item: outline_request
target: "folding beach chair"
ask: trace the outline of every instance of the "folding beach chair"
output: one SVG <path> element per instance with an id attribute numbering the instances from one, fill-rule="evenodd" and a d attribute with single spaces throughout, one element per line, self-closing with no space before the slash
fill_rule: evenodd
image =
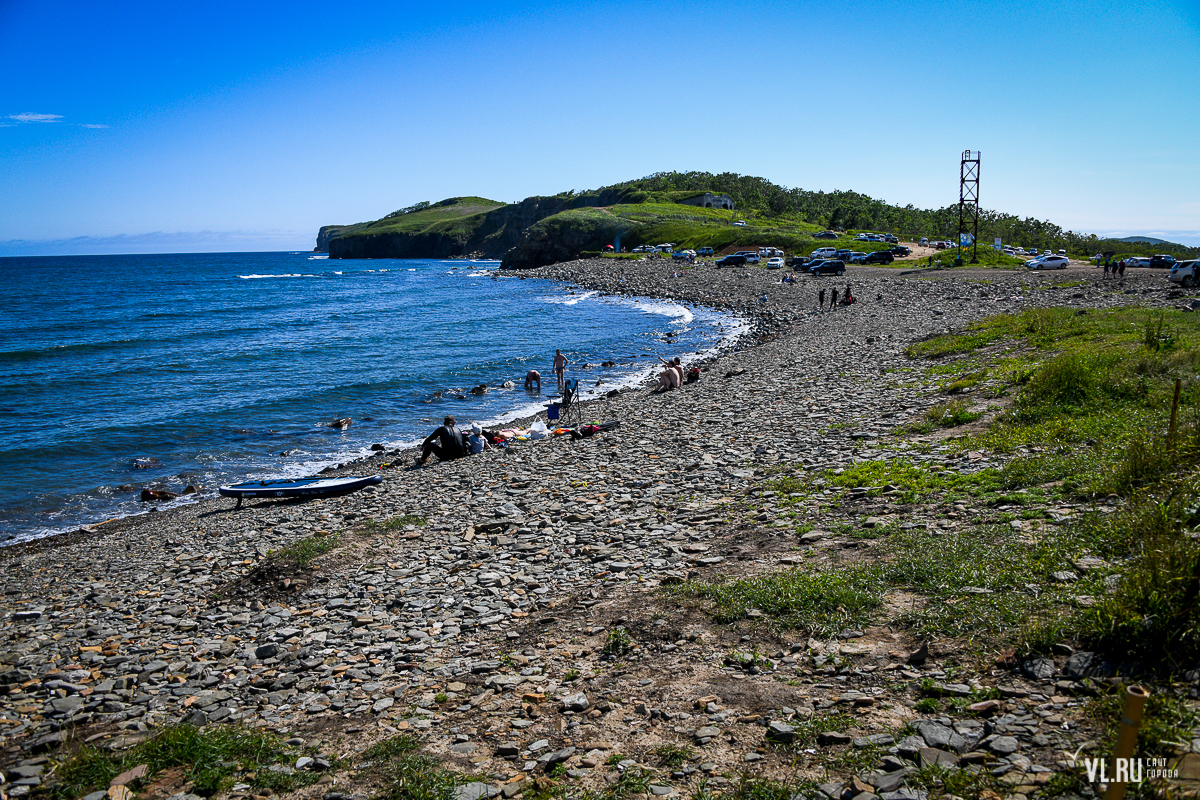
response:
<path id="1" fill-rule="evenodd" d="M 557 411 L 563 426 L 570 426 L 572 419 L 575 424 L 579 424 L 579 413 L 578 402 L 580 393 L 578 380 L 573 378 L 565 381 L 562 399 L 557 402 Z"/>

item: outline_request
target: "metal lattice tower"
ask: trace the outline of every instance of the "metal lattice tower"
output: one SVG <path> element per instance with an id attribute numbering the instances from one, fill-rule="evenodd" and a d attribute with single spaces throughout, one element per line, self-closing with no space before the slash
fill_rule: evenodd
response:
<path id="1" fill-rule="evenodd" d="M 962 258 L 962 234 L 970 232 L 972 235 L 972 263 L 978 263 L 977 253 L 979 216 L 979 195 L 980 151 L 963 151 L 960 167 L 959 232 L 959 262 Z"/>

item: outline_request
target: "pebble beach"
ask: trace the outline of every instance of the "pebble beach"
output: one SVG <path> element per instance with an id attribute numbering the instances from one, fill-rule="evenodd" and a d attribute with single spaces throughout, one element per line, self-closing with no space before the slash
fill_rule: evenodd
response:
<path id="1" fill-rule="evenodd" d="M 696 577 L 743 576 L 829 556 L 842 546 L 831 531 L 841 499 L 834 491 L 807 519 L 819 529 L 799 537 L 763 492 L 771 469 L 785 461 L 815 472 L 897 455 L 946 463 L 946 448 L 915 449 L 903 428 L 939 401 L 936 381 L 912 367 L 904 351 L 911 343 L 987 316 L 1041 306 L 1178 308 L 1183 302 L 1160 271 L 1133 271 L 1117 282 L 1084 265 L 1051 274 L 978 269 L 851 268 L 845 276 L 780 283 L 780 270 L 691 268 L 649 260 L 568 262 L 522 273 L 593 291 L 665 299 L 734 312 L 751 324 L 734 346 L 705 360 L 681 351 L 684 367 L 700 366 L 700 381 L 657 395 L 649 384 L 583 403 L 581 421 L 619 421 L 617 429 L 578 441 L 562 436 L 515 444 L 458 461 L 411 469 L 414 451 L 388 451 L 339 469 L 339 474 L 383 473 L 384 483 L 347 496 L 306 502 L 208 500 L 0 549 L 0 769 L 9 798 L 37 791 L 59 747 L 80 741 L 118 748 L 170 724 L 240 724 L 268 729 L 314 746 L 327 764 L 401 731 L 419 735 L 428 751 L 471 778 L 460 797 L 517 796 L 559 764 L 580 787 L 603 785 L 614 753 L 654 767 L 648 753 L 666 744 L 694 748 L 700 757 L 660 773 L 653 795 L 687 797 L 702 778 L 719 787 L 737 773 L 793 774 L 793 761 L 763 743 L 786 742 L 803 719 L 835 706 L 854 716 L 855 730 L 825 738 L 818 747 L 879 752 L 872 764 L 821 776 L 828 797 L 919 797 L 905 786 L 906 770 L 925 764 L 1004 766 L 1012 796 L 1035 793 L 1087 735 L 1061 685 L 1072 679 L 1067 658 L 994 677 L 1005 708 L 987 719 L 926 718 L 904 703 L 896 686 L 939 680 L 951 693 L 975 690 L 941 671 L 938 658 L 909 659 L 922 643 L 887 629 L 829 641 L 782 638 L 763 629 L 723 626 L 661 594 L 661 587 Z M 371 794 L 353 773 L 331 771 L 296 796 Z M 279 560 L 278 552 L 312 536 L 333 544 L 302 566 Z M 816 309 L 818 289 L 844 289 L 849 282 L 858 303 L 835 311 Z M 726 664 L 733 646 L 770 655 L 769 666 Z M 616 659 L 604 646 L 619 625 L 636 645 Z M 976 453 L 953 464 L 964 471 L 997 466 L 996 456 Z M 748 525 L 738 513 L 752 504 L 760 510 Z M 897 739 L 892 733 L 904 724 L 916 733 Z"/>

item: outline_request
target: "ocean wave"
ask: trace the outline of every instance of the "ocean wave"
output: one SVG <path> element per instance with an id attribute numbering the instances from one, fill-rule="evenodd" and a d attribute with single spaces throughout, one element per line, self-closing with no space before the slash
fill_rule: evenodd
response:
<path id="1" fill-rule="evenodd" d="M 684 324 L 692 322 L 695 318 L 693 312 L 679 304 L 668 301 L 648 300 L 637 299 L 632 302 L 633 307 L 648 313 L 672 317 Z"/>
<path id="2" fill-rule="evenodd" d="M 582 300 L 588 299 L 599 294 L 597 291 L 587 291 L 582 294 L 576 295 L 563 295 L 544 297 L 543 301 L 549 303 L 563 305 L 575 305 Z"/>
<path id="3" fill-rule="evenodd" d="M 244 280 L 259 279 L 292 278 L 311 277 L 319 277 L 313 274 L 293 273 L 285 274 L 260 274 L 238 275 L 237 277 Z"/>

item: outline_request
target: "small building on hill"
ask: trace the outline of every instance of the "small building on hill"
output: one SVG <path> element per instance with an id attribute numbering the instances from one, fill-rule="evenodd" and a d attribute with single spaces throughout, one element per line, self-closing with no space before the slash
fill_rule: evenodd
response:
<path id="1" fill-rule="evenodd" d="M 716 208 L 730 210 L 734 208 L 732 198 L 724 194 L 714 194 L 710 192 L 706 192 L 690 198 L 680 200 L 679 203 L 684 204 L 707 208 Z"/>

